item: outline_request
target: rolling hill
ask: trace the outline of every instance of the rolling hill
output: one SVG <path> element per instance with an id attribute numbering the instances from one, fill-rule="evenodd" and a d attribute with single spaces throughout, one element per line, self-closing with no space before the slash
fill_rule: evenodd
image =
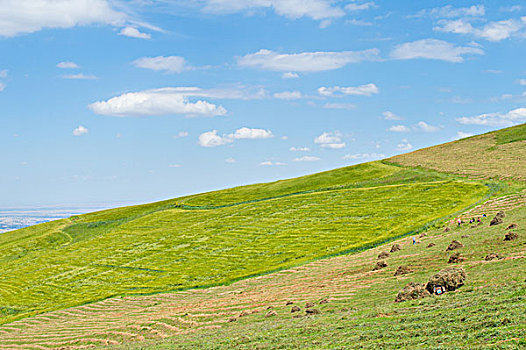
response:
<path id="1" fill-rule="evenodd" d="M 128 315 L 125 305 L 113 312 L 108 311 L 106 302 L 122 304 L 121 300 L 138 315 L 144 312 L 145 304 L 152 308 L 151 320 L 160 314 L 166 328 L 182 329 L 180 325 L 165 321 L 164 306 L 174 302 L 169 295 L 187 295 L 190 301 L 205 292 L 213 304 L 224 299 L 221 293 L 232 293 L 230 286 L 273 289 L 263 277 L 284 281 L 297 266 L 320 266 L 336 264 L 332 270 L 313 270 L 315 289 L 306 294 L 297 289 L 294 295 L 281 292 L 280 296 L 300 300 L 323 296 L 349 303 L 352 294 L 367 290 L 353 303 L 353 308 L 364 310 L 364 305 L 394 298 L 379 294 L 378 290 L 369 288 L 372 283 L 383 291 L 401 287 L 399 281 L 368 274 L 371 257 L 385 243 L 412 234 L 431 231 L 441 245 L 449 239 L 440 234 L 445 221 L 494 197 L 505 195 L 520 198 L 526 185 L 525 173 L 526 125 L 515 127 L 465 139 L 376 162 L 367 163 L 303 177 L 212 192 L 144 205 L 110 210 L 72 217 L 0 235 L 0 321 L 5 324 L 0 333 L 6 336 L 47 322 L 51 325 L 62 317 L 61 311 L 71 307 L 77 317 L 67 319 L 72 326 L 83 324 L 81 308 L 105 310 L 104 314 Z M 417 274 L 420 278 L 445 263 L 435 261 L 436 251 L 422 252 L 422 244 L 406 248 L 412 253 L 404 258 L 418 267 Z M 130 330 L 123 324 L 105 336 L 106 344 L 131 341 L 124 334 Z M 339 276 L 354 268 L 353 285 L 337 282 L 327 288 L 324 276 Z M 476 238 L 471 246 L 472 254 L 483 254 L 485 234 L 481 227 L 475 230 Z M 224 336 L 219 329 L 209 333 L 210 340 L 231 348 L 232 342 L 218 340 Z M 277 290 L 269 299 L 254 297 L 245 301 L 258 300 L 258 308 L 279 299 Z M 276 331 L 267 320 L 265 324 L 282 343 L 290 330 Z M 82 335 L 67 332 L 72 348 L 83 343 Z M 283 288 L 289 291 L 302 284 L 301 279 L 289 278 Z M 511 209 L 518 221 L 523 212 L 519 201 Z M 517 256 L 522 248 L 517 244 L 506 248 L 508 253 Z M 242 329 L 261 335 L 261 331 L 244 322 Z M 23 346 L 25 340 L 22 333 L 9 344 Z M 524 260 L 518 259 L 509 262 L 511 272 L 516 265 L 524 266 Z M 336 316 L 327 311 L 327 324 L 334 325 Z M 485 271 L 476 267 L 476 275 L 482 282 Z M 116 316 L 101 323 L 114 324 L 121 318 Z M 203 301 L 193 300 L 194 309 L 199 309 Z M 520 280 L 515 273 L 509 273 L 510 280 Z M 523 293 L 514 286 L 509 293 Z M 491 235 L 499 235 L 500 231 L 492 228 Z M 190 332 L 187 341 L 194 345 Z M 156 308 L 155 301 L 160 301 L 160 309 Z M 87 304 L 99 301 L 92 308 Z M 492 273 L 498 275 L 497 265 Z M 235 325 L 230 330 L 236 334 Z"/>

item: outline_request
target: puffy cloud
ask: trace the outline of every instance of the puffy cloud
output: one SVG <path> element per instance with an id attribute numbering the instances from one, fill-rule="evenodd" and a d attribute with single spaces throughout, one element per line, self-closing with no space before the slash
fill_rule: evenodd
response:
<path id="1" fill-rule="evenodd" d="M 403 118 L 397 115 L 390 111 L 386 111 L 382 113 L 383 119 L 388 120 L 403 120 Z"/>
<path id="2" fill-rule="evenodd" d="M 241 1 L 237 0 L 205 0 L 206 4 L 203 11 L 215 13 L 225 13 L 248 12 L 258 9 L 263 9 L 268 8 L 272 9 L 279 15 L 294 19 L 305 17 L 309 17 L 315 20 L 320 20 L 330 18 L 336 18 L 344 15 L 344 11 L 340 8 L 332 5 L 333 1 L 329 0 L 304 0 L 300 1 L 296 0 L 245 0 Z"/>
<path id="3" fill-rule="evenodd" d="M 356 105 L 349 103 L 326 103 L 323 107 L 323 108 L 330 109 L 341 109 L 350 110 L 356 108 Z"/>
<path id="4" fill-rule="evenodd" d="M 413 147 L 408 141 L 407 139 L 403 139 L 402 142 L 397 145 L 397 149 L 400 151 L 407 151 L 412 149 Z"/>
<path id="5" fill-rule="evenodd" d="M 119 34 L 124 36 L 136 38 L 145 39 L 151 39 L 151 35 L 147 33 L 143 33 L 139 31 L 136 27 L 129 26 L 125 26 L 127 27 L 122 28 Z"/>
<path id="6" fill-rule="evenodd" d="M 345 6 L 345 9 L 348 11 L 353 11 L 368 10 L 368 9 L 377 7 L 377 5 L 373 2 L 367 2 L 365 3 L 358 4 L 354 3 L 351 3 Z"/>
<path id="7" fill-rule="evenodd" d="M 257 68 L 274 71 L 293 72 L 315 72 L 331 70 L 341 68 L 348 64 L 374 60 L 378 59 L 379 49 L 373 49 L 362 51 L 324 52 L 306 52 L 294 54 L 281 54 L 268 50 L 263 49 L 255 53 L 238 58 L 238 64 L 243 67 L 248 67 Z"/>
<path id="8" fill-rule="evenodd" d="M 419 11 L 415 17 L 432 16 L 430 17 L 443 18 L 468 17 L 476 17 L 485 15 L 485 9 L 484 5 L 474 5 L 469 7 L 459 8 L 455 8 L 451 5 L 447 5 L 443 7 L 424 10 Z"/>
<path id="9" fill-rule="evenodd" d="M 75 69 L 80 68 L 76 63 L 69 61 L 62 61 L 64 62 L 60 62 L 55 66 L 62 69 Z"/>
<path id="10" fill-rule="evenodd" d="M 142 57 L 132 62 L 136 67 L 154 70 L 157 71 L 165 71 L 169 73 L 180 73 L 187 69 L 185 59 L 179 56 L 166 56 L 168 57 L 160 56 L 155 57 Z"/>
<path id="11" fill-rule="evenodd" d="M 377 86 L 372 83 L 354 87 L 341 87 L 337 86 L 331 87 L 321 87 L 317 90 L 319 94 L 325 96 L 332 96 L 338 93 L 345 95 L 351 95 L 370 96 L 374 94 L 378 94 L 379 90 Z"/>
<path id="12" fill-rule="evenodd" d="M 310 151 L 310 148 L 306 147 L 292 147 L 291 146 L 290 151 L 297 152 L 305 152 Z"/>
<path id="13" fill-rule="evenodd" d="M 94 80 L 98 79 L 98 77 L 94 75 L 89 75 L 91 74 L 86 75 L 82 73 L 77 73 L 79 74 L 62 75 L 61 77 L 65 79 L 78 80 Z"/>
<path id="14" fill-rule="evenodd" d="M 81 125 L 79 126 L 72 131 L 74 132 L 72 132 L 74 136 L 80 136 L 88 133 L 90 131 L 87 128 Z"/>
<path id="15" fill-rule="evenodd" d="M 19 34 L 35 32 L 45 28 L 68 28 L 79 26 L 94 24 L 105 24 L 115 26 L 122 26 L 128 19 L 127 15 L 113 9 L 107 0 L 2 0 L 0 8 L 0 36 L 11 37 Z"/>
<path id="16" fill-rule="evenodd" d="M 524 23 L 518 20 L 513 20 L 513 19 L 487 23 L 481 28 L 475 28 L 470 23 L 463 19 L 459 19 L 457 20 L 445 20 L 439 21 L 439 25 L 433 28 L 434 30 L 439 31 L 460 34 L 471 34 L 477 37 L 485 39 L 489 41 L 497 42 L 508 38 L 519 31 L 524 27 Z"/>
<path id="17" fill-rule="evenodd" d="M 236 140 L 243 139 L 265 139 L 274 137 L 273 133 L 269 130 L 243 127 L 238 129 L 233 133 L 221 135 L 218 135 L 217 130 L 206 132 L 200 135 L 198 141 L 199 145 L 206 147 L 215 147 L 227 144 L 232 143 Z"/>
<path id="18" fill-rule="evenodd" d="M 342 157 L 342 159 L 346 160 L 350 160 L 369 159 L 381 159 L 385 158 L 385 155 L 384 154 L 374 153 L 361 153 L 357 154 L 348 154 Z"/>
<path id="19" fill-rule="evenodd" d="M 301 157 L 293 159 L 294 162 L 311 162 L 320 160 L 320 158 L 315 156 L 305 156 Z"/>
<path id="20" fill-rule="evenodd" d="M 286 72 L 282 74 L 282 78 L 285 79 L 295 79 L 299 78 L 299 75 L 296 73 L 290 72 Z"/>
<path id="21" fill-rule="evenodd" d="M 406 126 L 402 125 L 393 125 L 395 126 L 391 126 L 388 130 L 392 132 L 409 132 L 410 130 L 411 129 Z"/>
<path id="22" fill-rule="evenodd" d="M 314 143 L 319 145 L 324 148 L 336 149 L 340 149 L 345 148 L 346 145 L 344 141 L 343 143 L 341 137 L 341 133 L 337 132 L 325 132 L 318 136 L 314 139 Z"/>
<path id="23" fill-rule="evenodd" d="M 223 97 L 224 91 L 216 90 L 204 90 L 193 87 L 180 87 L 178 88 L 165 88 L 127 93 L 111 98 L 106 101 L 100 101 L 90 104 L 89 108 L 97 114 L 102 115 L 106 115 L 119 117 L 165 115 L 175 114 L 191 116 L 219 116 L 227 114 L 226 108 L 201 100 L 194 102 L 189 101 L 189 97 Z"/>
<path id="24" fill-rule="evenodd" d="M 417 125 L 413 128 L 417 131 L 430 132 L 436 132 L 442 129 L 440 127 L 431 125 L 423 121 L 421 121 L 417 123 Z"/>
<path id="25" fill-rule="evenodd" d="M 459 63 L 464 61 L 463 55 L 470 54 L 476 54 L 481 55 L 485 53 L 482 49 L 475 47 L 470 47 L 456 46 L 453 44 L 441 40 L 433 39 L 425 39 L 406 43 L 396 46 L 391 52 L 391 58 L 403 60 L 420 58 L 441 60 L 455 63 Z"/>
<path id="26" fill-rule="evenodd" d="M 461 117 L 456 119 L 459 123 L 469 125 L 501 126 L 511 126 L 519 124 L 526 122 L 526 108 L 518 108 L 505 113 L 492 113 L 479 115 L 471 117 Z"/>
<path id="27" fill-rule="evenodd" d="M 276 93 L 275 92 L 273 96 L 278 99 L 288 100 L 299 99 L 303 97 L 300 91 L 285 91 L 284 92 Z"/>
<path id="28" fill-rule="evenodd" d="M 215 147 L 227 144 L 233 142 L 233 140 L 226 137 L 223 137 L 217 134 L 217 130 L 211 130 L 213 131 L 206 132 L 201 134 L 198 139 L 198 143 L 200 146 L 207 147 Z"/>

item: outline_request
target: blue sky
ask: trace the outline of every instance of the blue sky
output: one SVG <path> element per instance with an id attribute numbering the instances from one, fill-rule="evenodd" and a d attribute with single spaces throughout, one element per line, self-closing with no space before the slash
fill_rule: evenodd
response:
<path id="1" fill-rule="evenodd" d="M 456 1 L 454 7 L 441 1 L 222 0 L 152 1 L 62 0 L 0 0 L 0 168 L 0 207 L 96 204 L 152 201 L 237 185 L 282 179 L 377 159 L 464 137 L 526 122 L 526 6 L 520 1 Z"/>

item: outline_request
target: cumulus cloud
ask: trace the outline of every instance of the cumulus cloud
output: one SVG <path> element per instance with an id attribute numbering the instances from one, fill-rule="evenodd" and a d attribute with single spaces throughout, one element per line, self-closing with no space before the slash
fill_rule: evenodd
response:
<path id="1" fill-rule="evenodd" d="M 294 162 L 311 162 L 320 160 L 320 158 L 315 156 L 305 156 L 301 157 L 293 159 Z"/>
<path id="2" fill-rule="evenodd" d="M 190 101 L 190 98 L 208 97 L 209 98 L 251 98 L 246 91 L 228 90 L 229 89 L 206 90 L 195 87 L 177 87 L 175 88 L 165 88 L 126 93 L 116 97 L 111 98 L 106 101 L 100 101 L 90 104 L 89 108 L 97 114 L 113 116 L 119 117 L 165 115 L 176 114 L 190 116 L 218 116 L 225 115 L 227 112 L 223 106 L 218 105 L 202 100 L 198 100 L 194 102 Z"/>
<path id="3" fill-rule="evenodd" d="M 310 151 L 310 148 L 306 147 L 292 147 L 291 146 L 290 151 L 295 152 L 306 152 Z"/>
<path id="4" fill-rule="evenodd" d="M 384 154 L 374 153 L 360 153 L 356 154 L 348 154 L 342 157 L 342 159 L 347 160 L 352 160 L 371 159 L 381 159 L 385 158 L 385 155 Z"/>
<path id="5" fill-rule="evenodd" d="M 296 73 L 290 72 L 286 72 L 282 74 L 282 78 L 285 79 L 295 79 L 299 78 L 299 75 Z"/>
<path id="6" fill-rule="evenodd" d="M 164 71 L 170 73 L 180 73 L 187 69 L 185 59 L 179 56 L 159 56 L 155 57 L 142 57 L 132 62 L 137 67 L 146 69 L 150 69 L 156 71 Z"/>
<path id="7" fill-rule="evenodd" d="M 320 20 L 340 17 L 345 14 L 343 10 L 337 6 L 333 6 L 333 1 L 329 0 L 304 0 L 300 1 L 296 0 L 245 0 L 241 1 L 237 0 L 204 0 L 206 4 L 203 10 L 206 12 L 225 14 L 241 12 L 249 12 L 259 9 L 272 9 L 279 15 L 292 19 L 296 19 L 304 17 L 309 17 L 315 20 Z"/>
<path id="8" fill-rule="evenodd" d="M 409 142 L 407 139 L 403 139 L 402 142 L 397 145 L 397 149 L 400 151 L 407 151 L 412 149 L 413 147 Z"/>
<path id="9" fill-rule="evenodd" d="M 477 17 L 485 15 L 485 9 L 484 5 L 474 5 L 469 7 L 459 8 L 455 8 L 451 5 L 447 5 L 439 8 L 426 9 L 419 11 L 415 17 L 420 17 L 429 16 L 437 18 L 444 18 L 467 17 Z"/>
<path id="10" fill-rule="evenodd" d="M 122 28 L 119 34 L 124 36 L 136 38 L 145 39 L 151 39 L 151 35 L 147 33 L 143 33 L 139 31 L 136 27 L 129 26 L 125 26 L 127 27 Z"/>
<path id="11" fill-rule="evenodd" d="M 68 28 L 93 24 L 103 24 L 115 26 L 122 26 L 127 21 L 128 17 L 124 12 L 115 11 L 107 0 L 2 0 L 0 8 L 0 36 L 11 37 L 20 34 L 35 32 L 45 28 Z"/>
<path id="12" fill-rule="evenodd" d="M 395 59 L 403 60 L 420 58 L 441 60 L 449 62 L 458 63 L 465 61 L 463 55 L 472 54 L 483 55 L 484 51 L 477 47 L 455 46 L 455 45 L 445 41 L 434 39 L 425 39 L 406 43 L 396 46 L 391 52 L 391 57 Z"/>
<path id="13" fill-rule="evenodd" d="M 525 23 L 514 19 L 486 23 L 482 28 L 476 28 L 471 25 L 472 24 L 464 19 L 458 19 L 456 20 L 442 20 L 438 22 L 439 25 L 432 28 L 437 31 L 461 34 L 471 34 L 477 37 L 485 39 L 489 41 L 496 42 L 501 41 L 510 37 L 524 28 Z"/>
<path id="14" fill-rule="evenodd" d="M 76 80 L 94 80 L 98 79 L 98 77 L 94 75 L 88 74 L 88 75 L 81 73 L 77 73 L 79 74 L 62 75 L 61 77 L 65 79 Z"/>
<path id="15" fill-rule="evenodd" d="M 526 108 L 518 108 L 505 113 L 493 113 L 477 115 L 478 116 L 455 118 L 459 123 L 467 125 L 473 125 L 496 126 L 511 126 L 519 124 L 526 122 Z"/>
<path id="16" fill-rule="evenodd" d="M 341 109 L 350 110 L 356 108 L 356 105 L 349 103 L 326 103 L 323 107 L 323 108 L 330 109 Z"/>
<path id="17" fill-rule="evenodd" d="M 72 132 L 74 136 L 80 136 L 88 133 L 90 131 L 87 128 L 81 125 L 79 126 L 72 131 L 74 132 Z"/>
<path id="18" fill-rule="evenodd" d="M 269 130 L 252 128 L 242 127 L 229 134 L 219 135 L 216 129 L 202 134 L 199 136 L 198 141 L 199 145 L 206 147 L 215 147 L 227 144 L 232 143 L 236 140 L 243 139 L 265 139 L 274 137 L 273 133 Z"/>
<path id="19" fill-rule="evenodd" d="M 74 69 L 81 68 L 76 63 L 69 61 L 62 61 L 64 62 L 60 62 L 55 66 L 62 69 Z"/>
<path id="20" fill-rule="evenodd" d="M 377 86 L 372 83 L 354 87 L 341 87 L 337 86 L 331 87 L 322 87 L 318 88 L 318 94 L 325 96 L 333 96 L 336 94 L 349 95 L 370 96 L 374 94 L 378 94 L 379 90 Z"/>
<path id="21" fill-rule="evenodd" d="M 342 137 L 341 133 L 337 132 L 323 132 L 322 134 L 314 138 L 314 143 L 319 145 L 324 148 L 335 149 L 340 149 L 345 148 L 346 144 L 346 143 L 342 141 L 341 137 Z"/>
<path id="22" fill-rule="evenodd" d="M 404 125 L 392 125 L 388 130 L 392 132 L 409 132 L 410 130 L 411 129 Z"/>
<path id="23" fill-rule="evenodd" d="M 300 91 L 285 91 L 284 92 L 274 93 L 273 96 L 278 99 L 288 100 L 299 99 L 303 97 Z"/>
<path id="24" fill-rule="evenodd" d="M 436 132 L 442 129 L 440 127 L 431 125 L 423 121 L 419 121 L 414 127 L 415 132 L 416 131 L 431 132 Z"/>
<path id="25" fill-rule="evenodd" d="M 374 49 L 359 51 L 327 52 L 306 52 L 294 54 L 281 54 L 268 50 L 263 49 L 255 53 L 238 58 L 238 65 L 244 67 L 248 67 L 274 71 L 293 72 L 315 72 L 332 70 L 341 68 L 348 64 L 374 60 L 378 59 L 379 49 Z"/>
<path id="26" fill-rule="evenodd" d="M 386 111 L 382 113 L 383 119 L 388 120 L 403 120 L 403 118 L 397 115 L 390 111 Z"/>

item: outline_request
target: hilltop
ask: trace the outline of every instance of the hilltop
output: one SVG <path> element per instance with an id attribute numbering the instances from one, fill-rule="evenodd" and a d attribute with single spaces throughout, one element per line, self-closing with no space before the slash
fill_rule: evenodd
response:
<path id="1" fill-rule="evenodd" d="M 305 341 L 303 334 L 292 333 L 292 316 L 276 321 L 255 314 L 231 325 L 222 330 L 225 322 L 245 309 L 250 312 L 272 306 L 282 315 L 285 311 L 284 302 L 290 299 L 296 303 L 330 298 L 329 306 L 323 306 L 323 315 L 313 321 L 324 331 L 316 336 L 322 338 L 332 332 L 341 337 L 333 345 L 355 340 L 338 332 L 336 326 L 343 315 L 336 313 L 336 307 L 346 308 L 353 328 L 373 317 L 368 309 L 372 307 L 388 314 L 393 311 L 392 300 L 405 281 L 405 277 L 393 279 L 391 268 L 403 262 L 412 266 L 418 281 L 447 264 L 443 252 L 449 240 L 469 233 L 467 263 L 475 269 L 470 271 L 471 287 L 485 286 L 506 271 L 506 286 L 502 290 L 503 297 L 511 295 L 506 306 L 512 314 L 525 290 L 520 284 L 524 263 L 523 190 L 526 186 L 523 175 L 526 128 L 520 126 L 465 139 L 381 161 L 367 163 L 303 177 L 212 192 L 144 205 L 116 209 L 72 217 L 0 235 L 0 314 L 5 325 L 0 331 L 14 346 L 45 339 L 54 344 L 76 346 L 156 338 L 155 334 L 190 334 L 185 338 L 189 348 L 197 346 L 191 332 L 209 325 L 219 329 L 206 332 L 209 341 L 226 347 L 264 343 L 260 337 L 269 337 L 283 344 L 291 333 Z M 500 243 L 503 228 L 463 227 L 446 235 L 441 232 L 447 220 L 468 210 L 500 210 L 503 196 L 517 199 L 505 209 L 512 211 L 508 219 L 518 222 L 519 240 L 505 246 Z M 371 272 L 376 254 L 397 238 L 406 252 L 388 261 L 389 272 Z M 515 258 L 494 263 L 488 271 L 476 260 L 490 248 Z M 483 155 L 455 163 L 447 162 L 451 154 L 472 154 L 476 150 Z M 232 340 L 230 335 L 250 331 L 258 340 Z M 405 236 L 425 233 L 420 244 L 409 246 Z M 432 299 L 421 302 L 429 319 L 435 316 Z M 500 168 L 492 161 L 496 158 L 515 163 L 517 168 Z M 86 327 L 98 330 L 103 338 L 87 338 Z M 451 297 L 463 306 L 470 301 L 461 294 Z M 432 238 L 437 248 L 426 251 L 424 244 Z M 58 327 L 65 337 L 49 334 Z M 304 326 L 312 321 L 297 319 Z M 490 165 L 477 167 L 474 161 Z M 394 319 L 386 316 L 386 325 Z"/>

